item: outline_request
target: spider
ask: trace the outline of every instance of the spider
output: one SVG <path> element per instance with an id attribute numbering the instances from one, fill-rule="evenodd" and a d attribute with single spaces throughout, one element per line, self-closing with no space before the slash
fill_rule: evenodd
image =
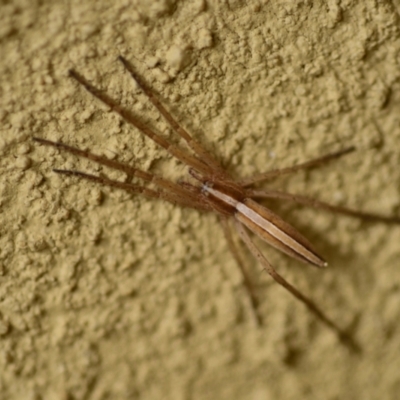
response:
<path id="1" fill-rule="evenodd" d="M 52 146 L 80 157 L 86 158 L 104 166 L 124 172 L 130 178 L 128 182 L 123 182 L 74 170 L 53 169 L 56 173 L 85 179 L 99 184 L 166 201 L 181 206 L 218 214 L 230 249 L 238 263 L 243 275 L 243 281 L 258 323 L 262 323 L 257 311 L 257 300 L 247 271 L 239 261 L 238 250 L 232 236 L 229 220 L 233 220 L 239 236 L 250 251 L 273 279 L 307 307 L 320 320 L 335 332 L 341 340 L 349 342 L 349 335 L 331 319 L 312 301 L 282 277 L 263 254 L 250 235 L 249 231 L 277 249 L 302 262 L 321 268 L 327 267 L 327 263 L 301 233 L 269 209 L 259 203 L 254 199 L 275 199 L 292 201 L 299 204 L 378 222 L 393 223 L 400 224 L 400 217 L 389 217 L 362 212 L 339 206 L 332 205 L 308 197 L 272 190 L 256 190 L 251 188 L 252 185 L 304 169 L 316 167 L 355 151 L 353 146 L 301 164 L 286 168 L 273 170 L 240 180 L 234 180 L 215 158 L 180 125 L 164 107 L 147 84 L 142 79 L 126 59 L 120 56 L 119 60 L 151 102 L 173 129 L 189 146 L 191 153 L 175 145 L 146 125 L 114 99 L 88 82 L 84 77 L 74 70 L 69 70 L 69 75 L 89 92 L 105 104 L 174 157 L 189 167 L 189 174 L 196 183 L 182 182 L 171 182 L 159 176 L 120 162 L 62 143 L 36 137 L 32 139 L 44 145 Z M 132 177 L 154 184 L 158 190 L 130 183 Z"/>

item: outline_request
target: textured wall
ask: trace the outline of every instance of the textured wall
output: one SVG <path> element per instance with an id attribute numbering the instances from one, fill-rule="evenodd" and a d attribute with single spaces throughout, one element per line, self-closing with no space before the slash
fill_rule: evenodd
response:
<path id="1" fill-rule="evenodd" d="M 177 179 L 188 173 L 185 168 L 102 106 L 66 75 L 71 66 L 125 104 L 152 126 L 169 136 L 171 131 L 115 59 L 120 53 L 128 58 L 158 93 L 169 110 L 237 176 L 293 164 L 355 144 L 359 151 L 323 168 L 280 180 L 274 187 L 314 196 L 331 202 L 389 215 L 400 214 L 400 47 L 399 2 L 386 0 L 298 1 L 227 0 L 47 1 L 13 0 L 0 5 L 0 399 L 250 399 L 396 399 L 400 388 L 399 360 L 400 276 L 400 227 L 369 223 L 312 210 L 272 204 L 308 237 L 331 264 L 327 271 L 313 270 L 264 247 L 270 259 L 283 275 L 315 300 L 340 325 L 348 329 L 362 349 L 358 355 L 348 349 L 302 305 L 269 280 L 247 253 L 243 253 L 252 268 L 264 326 L 255 327 L 240 274 L 226 245 L 216 217 L 53 174 L 52 168 L 75 168 L 123 180 L 123 175 L 30 141 L 33 135 L 69 143 Z"/>

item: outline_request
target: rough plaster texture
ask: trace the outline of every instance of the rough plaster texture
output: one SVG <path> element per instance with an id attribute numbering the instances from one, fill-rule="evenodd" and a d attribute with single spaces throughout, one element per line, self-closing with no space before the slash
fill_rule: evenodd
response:
<path id="1" fill-rule="evenodd" d="M 400 228 L 274 204 L 281 213 L 304 232 L 331 264 L 327 271 L 315 271 L 264 247 L 272 262 L 287 278 L 317 301 L 329 316 L 348 329 L 361 346 L 361 354 L 354 354 L 308 311 L 260 272 L 249 255 L 245 256 L 254 269 L 264 326 L 254 326 L 238 269 L 226 245 L 215 217 L 130 195 L 52 173 L 51 168 L 75 168 L 123 179 L 121 175 L 32 142 L 31 135 L 59 140 L 140 166 L 174 179 L 184 176 L 187 170 L 115 116 L 67 77 L 68 68 L 74 67 L 166 135 L 172 133 L 115 60 L 120 53 L 132 61 L 176 117 L 220 159 L 229 170 L 242 175 L 288 165 L 355 144 L 359 151 L 322 169 L 282 179 L 277 187 L 388 215 L 400 213 L 400 4 L 397 0 L 287 1 L 238 0 L 36 1 L 1 1 L 0 19 L 0 399 L 250 399 L 396 399 L 400 390 L 399 354 L 400 348 Z"/>

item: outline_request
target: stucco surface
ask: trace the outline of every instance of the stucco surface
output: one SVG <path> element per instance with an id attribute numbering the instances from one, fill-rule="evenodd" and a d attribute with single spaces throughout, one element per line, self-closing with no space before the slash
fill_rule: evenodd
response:
<path id="1" fill-rule="evenodd" d="M 242 253 L 253 272 L 263 323 L 260 328 L 254 324 L 239 270 L 227 247 L 216 217 L 54 174 L 52 168 L 78 169 L 123 180 L 123 175 L 31 141 L 32 136 L 58 140 L 126 162 L 175 180 L 187 176 L 187 169 L 114 115 L 67 76 L 68 68 L 75 68 L 167 137 L 175 140 L 171 131 L 118 63 L 120 53 L 131 61 L 179 121 L 237 177 L 294 164 L 355 144 L 358 151 L 322 168 L 279 180 L 272 187 L 309 195 L 337 204 L 387 215 L 400 215 L 400 3 L 396 1 L 311 1 L 205 0 L 183 1 L 17 1 L 1 1 L 0 16 L 0 399 L 196 399 L 396 399 L 400 390 L 399 356 L 400 346 L 400 228 L 275 203 L 270 205 L 301 230 L 329 262 L 329 270 L 313 270 L 263 246 L 270 260 L 285 277 L 313 299 L 360 344 L 360 353 L 352 352 L 298 302 L 269 279 L 246 251 Z"/>

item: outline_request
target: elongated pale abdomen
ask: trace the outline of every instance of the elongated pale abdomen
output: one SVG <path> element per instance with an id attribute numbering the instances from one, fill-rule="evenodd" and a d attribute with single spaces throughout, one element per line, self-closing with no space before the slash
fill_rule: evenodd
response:
<path id="1" fill-rule="evenodd" d="M 294 228 L 270 210 L 262 206 L 251 199 L 247 198 L 236 206 L 238 211 L 235 216 L 238 220 L 268 243 L 291 256 L 303 261 L 319 267 L 326 267 L 327 263 L 315 251 L 309 241 Z"/>
<path id="2" fill-rule="evenodd" d="M 320 267 L 326 267 L 327 263 L 316 252 L 308 240 L 289 224 L 283 220 L 277 215 L 267 208 L 262 206 L 250 198 L 246 198 L 242 201 L 237 200 L 231 195 L 209 186 L 205 185 L 202 190 L 225 204 L 229 207 L 231 207 L 235 218 L 269 244 L 281 251 L 301 261 Z"/>

